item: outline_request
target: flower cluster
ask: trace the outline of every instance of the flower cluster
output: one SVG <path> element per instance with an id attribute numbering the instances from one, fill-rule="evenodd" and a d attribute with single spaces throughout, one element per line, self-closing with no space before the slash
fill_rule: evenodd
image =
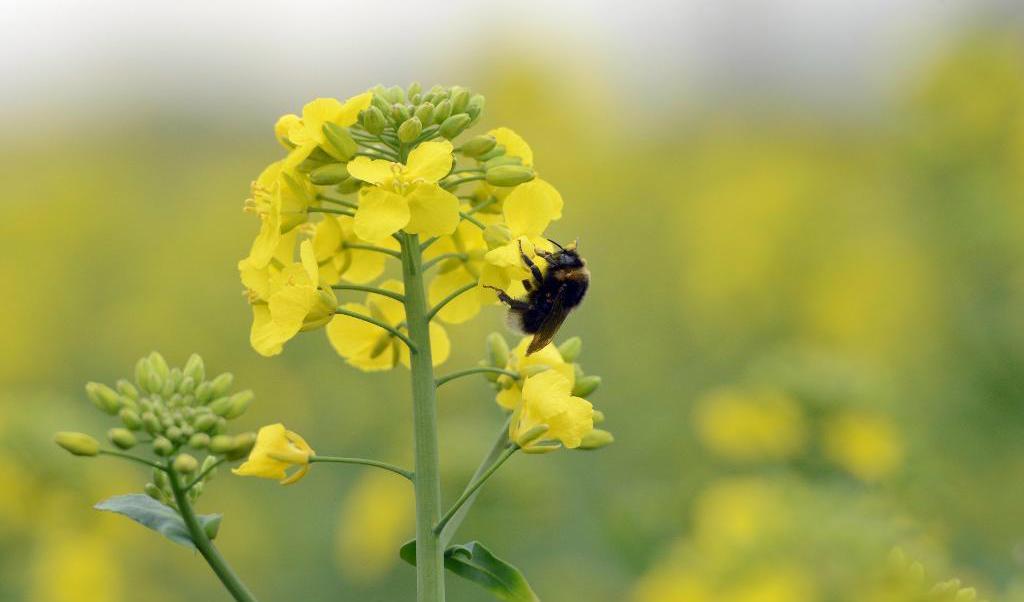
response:
<path id="1" fill-rule="evenodd" d="M 207 380 L 204 362 L 197 353 L 190 356 L 184 366 L 171 368 L 161 354 L 154 352 L 136 362 L 134 383 L 122 378 L 113 387 L 92 381 L 86 385 L 86 395 L 100 411 L 119 418 L 120 425 L 107 431 L 107 438 L 117 449 L 105 452 L 96 439 L 82 433 L 62 432 L 57 435 L 56 442 L 73 454 L 87 456 L 109 453 L 113 455 L 138 448 L 145 448 L 183 475 L 200 475 L 187 492 L 192 501 L 202 493 L 204 481 L 212 476 L 216 465 L 225 460 L 237 460 L 248 454 L 256 440 L 254 433 L 228 434 L 228 422 L 241 416 L 253 401 L 253 393 L 249 390 L 232 393 L 233 375 L 225 372 Z M 153 480 L 145 486 L 146 494 L 173 508 L 176 504 L 167 472 L 158 463 L 153 472 Z M 206 453 L 202 463 L 192 455 Z"/>
<path id="2" fill-rule="evenodd" d="M 253 184 L 246 208 L 260 218 L 260 229 L 248 255 L 238 265 L 253 313 L 250 343 L 261 355 L 275 356 L 296 333 L 324 327 L 334 349 L 350 364 L 365 371 L 385 370 L 407 361 L 408 352 L 398 341 L 407 331 L 400 283 L 385 279 L 388 261 L 402 258 L 397 238 L 408 233 L 422 240 L 423 270 L 433 270 L 426 294 L 440 321 L 452 324 L 464 323 L 497 299 L 487 286 L 504 289 L 514 296 L 525 293 L 521 281 L 529 275 L 519 256 L 520 245 L 530 257 L 537 249 L 554 250 L 544 231 L 561 216 L 563 201 L 556 188 L 536 175 L 532 148 L 517 134 L 504 126 L 458 143 L 457 138 L 480 118 L 485 99 L 461 87 L 436 87 L 426 90 L 415 84 L 406 89 L 378 87 L 343 101 L 321 97 L 305 105 L 301 115 L 286 115 L 277 122 L 274 133 L 287 152 L 283 158 L 266 167 Z M 445 329 L 434 321 L 430 333 L 434 364 L 444 362 L 450 347 Z M 366 300 L 338 300 L 342 291 L 366 291 Z"/>

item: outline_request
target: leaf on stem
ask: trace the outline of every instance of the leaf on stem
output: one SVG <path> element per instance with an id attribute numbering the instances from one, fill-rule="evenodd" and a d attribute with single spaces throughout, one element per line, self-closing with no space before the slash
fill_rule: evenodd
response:
<path id="1" fill-rule="evenodd" d="M 127 494 L 113 497 L 96 504 L 94 509 L 121 514 L 179 544 L 195 550 L 196 547 L 181 516 L 173 509 L 144 494 Z M 198 519 L 204 530 L 212 540 L 215 536 L 222 518 L 220 513 L 210 515 L 198 515 Z"/>
<path id="2" fill-rule="evenodd" d="M 445 552 L 444 562 L 446 569 L 459 576 L 475 583 L 492 593 L 496 597 L 507 602 L 539 602 L 539 600 L 518 568 L 497 557 L 480 542 L 474 541 L 469 543 L 450 546 Z M 412 540 L 403 545 L 399 553 L 403 561 L 416 566 L 416 541 Z"/>

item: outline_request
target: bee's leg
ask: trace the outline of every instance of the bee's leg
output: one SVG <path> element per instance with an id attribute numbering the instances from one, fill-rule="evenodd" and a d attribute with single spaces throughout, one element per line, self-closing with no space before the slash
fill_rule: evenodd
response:
<path id="1" fill-rule="evenodd" d="M 543 279 L 543 276 L 540 270 L 525 253 L 522 246 L 522 242 L 520 239 L 519 244 L 519 252 L 523 262 L 530 270 L 534 279 L 538 285 L 542 283 Z M 531 290 L 528 287 L 527 290 Z"/>
<path id="2" fill-rule="evenodd" d="M 533 290 L 533 283 L 531 280 L 527 279 L 522 281 L 522 285 L 523 285 L 527 292 L 529 292 Z"/>
<path id="3" fill-rule="evenodd" d="M 530 306 L 527 302 L 515 299 L 511 297 L 504 291 L 493 286 L 484 285 L 485 288 L 489 288 L 495 290 L 500 301 L 504 303 L 510 308 L 516 310 L 524 310 Z"/>

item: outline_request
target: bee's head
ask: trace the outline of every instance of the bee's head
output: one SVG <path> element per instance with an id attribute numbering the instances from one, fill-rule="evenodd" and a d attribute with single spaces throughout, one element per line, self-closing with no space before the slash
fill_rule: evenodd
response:
<path id="1" fill-rule="evenodd" d="M 550 267 L 569 268 L 581 268 L 585 266 L 584 261 L 577 251 L 577 241 L 574 241 L 564 247 L 553 240 L 548 240 L 559 249 L 555 252 L 543 255 Z"/>

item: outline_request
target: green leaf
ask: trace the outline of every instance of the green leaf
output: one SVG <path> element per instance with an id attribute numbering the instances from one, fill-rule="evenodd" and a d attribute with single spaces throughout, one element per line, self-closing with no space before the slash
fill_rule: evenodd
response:
<path id="1" fill-rule="evenodd" d="M 129 494 L 110 498 L 95 505 L 95 509 L 123 515 L 179 544 L 192 549 L 196 549 L 185 524 L 180 515 L 172 508 L 157 501 L 145 494 Z M 201 515 L 197 517 L 204 529 L 211 538 L 215 535 L 223 515 L 217 514 Z"/>
<path id="2" fill-rule="evenodd" d="M 497 557 L 480 542 L 473 541 L 466 544 L 450 546 L 445 552 L 444 562 L 446 569 L 463 578 L 478 584 L 501 600 L 508 602 L 539 602 L 539 598 L 535 594 L 518 568 Z M 416 541 L 412 540 L 403 545 L 399 552 L 400 557 L 409 564 L 416 566 Z"/>

